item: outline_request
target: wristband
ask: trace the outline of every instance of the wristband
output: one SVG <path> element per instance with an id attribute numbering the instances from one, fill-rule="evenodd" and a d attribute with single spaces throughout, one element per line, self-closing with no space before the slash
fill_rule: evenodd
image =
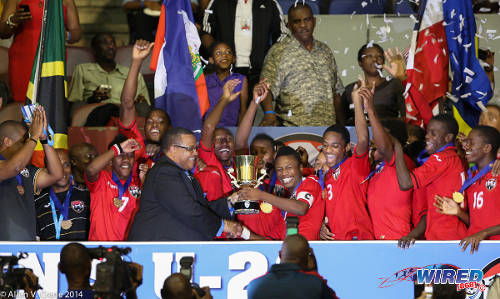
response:
<path id="1" fill-rule="evenodd" d="M 13 14 L 11 14 L 8 18 L 6 22 L 7 25 L 12 29 L 18 26 L 19 24 L 12 22 L 11 18 L 15 15 Z"/>
<path id="2" fill-rule="evenodd" d="M 34 142 L 36 144 L 39 142 L 35 139 L 31 137 L 29 137 L 29 140 Z"/>
<path id="3" fill-rule="evenodd" d="M 39 139 L 40 143 L 43 145 L 48 144 L 48 140 L 46 139 Z"/>
<path id="4" fill-rule="evenodd" d="M 245 240 L 249 240 L 250 238 L 250 231 L 246 228 L 248 227 L 243 227 L 242 233 L 241 234 L 241 238 Z"/>
<path id="5" fill-rule="evenodd" d="M 70 42 L 68 41 L 71 41 L 72 36 L 70 31 L 66 31 L 68 32 L 68 36 L 66 40 L 66 41 Z"/>
<path id="6" fill-rule="evenodd" d="M 115 144 L 110 148 L 114 151 L 115 157 L 120 155 L 122 151 L 121 148 L 122 147 L 118 144 Z"/>
<path id="7" fill-rule="evenodd" d="M 270 114 L 274 114 L 276 113 L 272 110 L 268 110 L 270 111 L 266 111 L 265 114 L 265 115 Z"/>

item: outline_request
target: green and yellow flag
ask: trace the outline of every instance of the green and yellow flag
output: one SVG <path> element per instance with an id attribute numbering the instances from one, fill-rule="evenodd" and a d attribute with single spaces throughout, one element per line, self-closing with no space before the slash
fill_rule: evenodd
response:
<path id="1" fill-rule="evenodd" d="M 65 33 L 63 17 L 63 0 L 44 0 L 44 13 L 37 51 L 35 57 L 27 93 L 27 104 L 33 104 L 37 103 L 45 107 L 47 115 L 48 123 L 54 132 L 54 148 L 68 149 L 67 134 L 67 124 L 66 120 L 67 116 L 66 102 L 67 94 L 67 85 L 65 77 Z M 40 142 L 34 151 L 42 150 Z M 35 163 L 37 159 L 33 159 Z"/>

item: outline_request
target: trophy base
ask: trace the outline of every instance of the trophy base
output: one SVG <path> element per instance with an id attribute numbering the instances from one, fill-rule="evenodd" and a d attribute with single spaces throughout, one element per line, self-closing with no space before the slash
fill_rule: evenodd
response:
<path id="1" fill-rule="evenodd" d="M 233 206 L 236 214 L 246 215 L 251 214 L 258 214 L 260 211 L 259 201 L 244 200 L 243 201 L 239 201 L 234 204 Z"/>

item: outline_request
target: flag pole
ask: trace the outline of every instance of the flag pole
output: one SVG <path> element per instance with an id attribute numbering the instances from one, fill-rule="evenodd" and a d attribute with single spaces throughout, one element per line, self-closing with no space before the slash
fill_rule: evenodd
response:
<path id="1" fill-rule="evenodd" d="M 43 0 L 43 15 L 41 28 L 38 47 L 37 55 L 36 60 L 36 65 L 35 76 L 33 82 L 33 92 L 31 100 L 32 104 L 37 103 L 38 95 L 38 87 L 41 75 L 41 67 L 44 49 L 44 45 L 46 29 L 47 17 L 47 13 L 48 7 L 47 2 L 52 0 Z"/>

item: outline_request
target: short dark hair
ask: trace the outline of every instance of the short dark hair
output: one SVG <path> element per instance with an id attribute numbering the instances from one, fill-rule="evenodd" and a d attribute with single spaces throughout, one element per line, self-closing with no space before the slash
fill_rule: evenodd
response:
<path id="1" fill-rule="evenodd" d="M 389 130 L 389 134 L 396 138 L 400 143 L 400 144 L 404 145 L 407 143 L 408 139 L 408 134 L 405 122 L 402 121 L 397 119 L 385 119 L 380 121 L 383 127 L 388 129 Z"/>
<path id="2" fill-rule="evenodd" d="M 329 132 L 335 132 L 340 134 L 344 140 L 346 144 L 346 145 L 350 143 L 350 134 L 346 127 L 340 124 L 336 124 L 329 127 L 324 131 L 323 136 L 323 137 Z"/>
<path id="3" fill-rule="evenodd" d="M 113 145 L 117 144 L 120 144 L 128 139 L 127 137 L 121 134 L 117 134 L 114 138 L 108 145 L 108 151 Z"/>
<path id="4" fill-rule="evenodd" d="M 154 111 L 155 112 L 159 112 L 163 114 L 167 123 L 167 127 L 171 126 L 171 119 L 169 115 L 164 110 L 157 108 L 152 108 L 147 115 L 146 119 L 148 119 Z"/>
<path id="5" fill-rule="evenodd" d="M 279 157 L 284 156 L 292 156 L 297 162 L 299 166 L 301 161 L 299 154 L 294 149 L 289 146 L 282 146 L 278 151 L 275 158 L 275 161 L 277 161 Z"/>
<path id="6" fill-rule="evenodd" d="M 488 126 L 479 126 L 473 129 L 473 130 L 477 131 L 482 138 L 485 144 L 491 144 L 492 148 L 492 152 L 493 152 L 495 156 L 497 152 L 500 147 L 500 132 L 495 128 Z"/>
<path id="7" fill-rule="evenodd" d="M 93 37 L 91 40 L 91 49 L 96 52 L 99 45 L 99 43 L 102 37 L 107 36 L 109 36 L 115 40 L 114 36 L 111 33 L 107 32 L 100 32 L 93 36 Z"/>
<path id="8" fill-rule="evenodd" d="M 364 52 L 368 47 L 370 44 L 370 47 L 374 47 L 378 49 L 382 54 L 383 58 L 384 57 L 384 61 L 385 63 L 384 50 L 380 45 L 379 45 L 375 43 L 368 43 L 364 45 L 358 50 L 357 58 L 358 62 L 360 62 L 362 61 L 362 57 L 364 53 Z"/>
<path id="9" fill-rule="evenodd" d="M 27 128 L 23 122 L 12 120 L 6 120 L 0 124 L 0 144 L 1 146 L 5 137 L 12 139 L 12 133 L 14 132 L 14 128 L 22 128 L 27 129 Z"/>
<path id="10" fill-rule="evenodd" d="M 435 116 L 430 120 L 433 121 L 438 121 L 444 124 L 444 125 L 448 134 L 453 134 L 453 139 L 454 141 L 459 131 L 459 127 L 457 121 L 451 115 L 445 114 L 440 114 Z"/>
<path id="11" fill-rule="evenodd" d="M 273 147 L 274 139 L 272 137 L 267 134 L 263 133 L 259 133 L 261 134 L 258 134 L 252 139 L 251 144 L 252 144 L 256 141 L 265 141 L 269 142 Z"/>
<path id="12" fill-rule="evenodd" d="M 59 268 L 62 273 L 66 274 L 68 280 L 71 280 L 82 275 L 87 271 L 91 272 L 90 271 L 90 265 L 91 259 L 87 248 L 83 245 L 79 243 L 69 243 L 64 246 L 61 251 L 60 256 Z"/>
<path id="13" fill-rule="evenodd" d="M 161 141 L 161 146 L 162 150 L 169 150 L 171 146 L 179 142 L 181 135 L 190 135 L 195 136 L 193 132 L 187 129 L 180 127 L 175 127 L 170 129 L 169 129 L 162 138 Z"/>
<path id="14" fill-rule="evenodd" d="M 307 9 L 310 11 L 311 15 L 315 15 L 314 14 L 311 7 L 306 3 L 304 2 L 300 2 L 296 1 L 294 5 L 290 6 L 290 7 L 288 10 L 287 15 L 290 16 L 291 12 L 295 11 L 296 10 L 303 9 Z"/>

